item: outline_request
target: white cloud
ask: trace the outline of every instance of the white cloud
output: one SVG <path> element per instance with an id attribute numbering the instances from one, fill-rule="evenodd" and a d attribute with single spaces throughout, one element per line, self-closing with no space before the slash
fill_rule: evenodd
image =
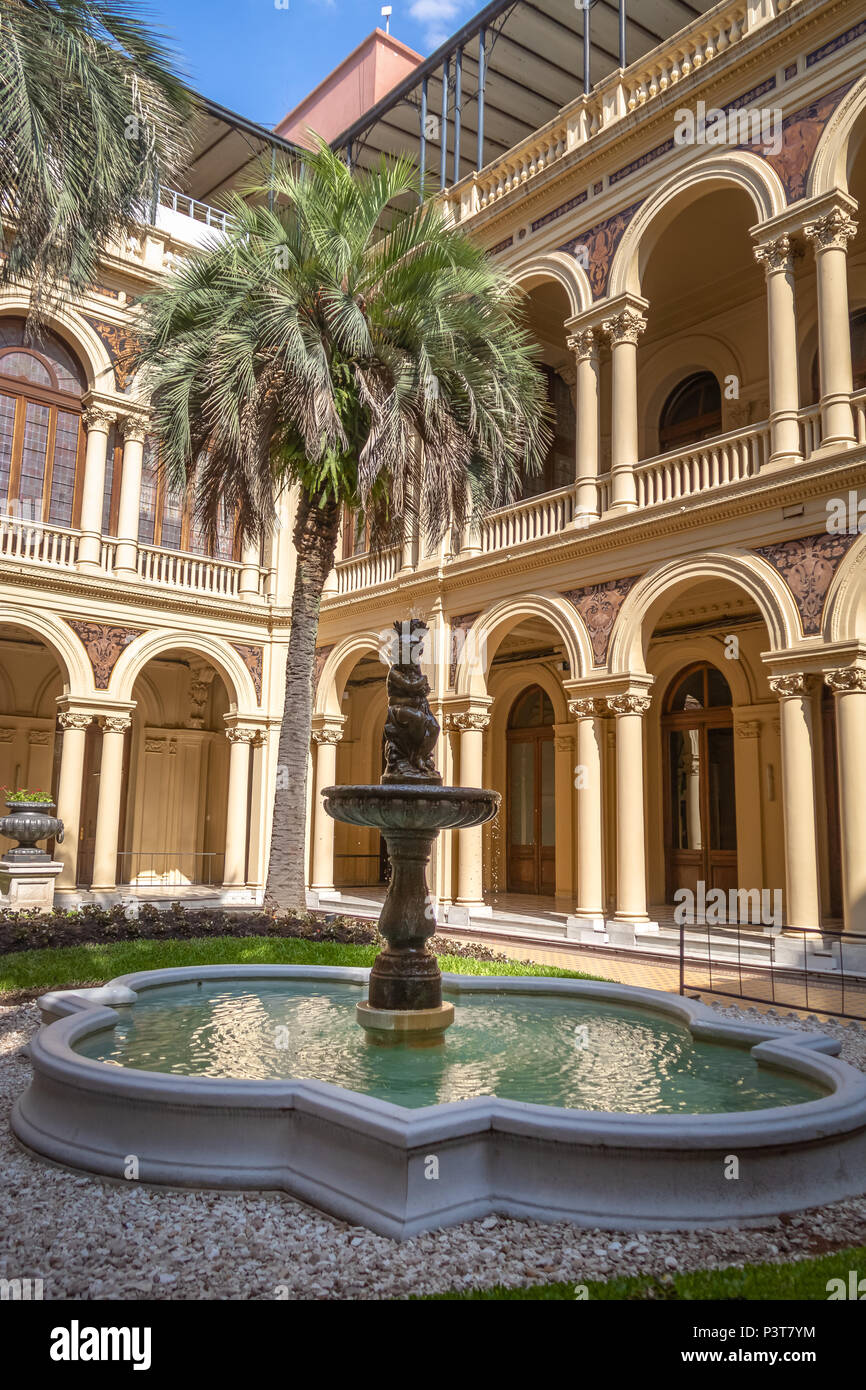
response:
<path id="1" fill-rule="evenodd" d="M 425 27 L 425 40 L 433 50 L 446 41 L 456 27 L 455 22 L 465 7 L 464 0 L 413 0 L 410 10 L 411 16 Z"/>

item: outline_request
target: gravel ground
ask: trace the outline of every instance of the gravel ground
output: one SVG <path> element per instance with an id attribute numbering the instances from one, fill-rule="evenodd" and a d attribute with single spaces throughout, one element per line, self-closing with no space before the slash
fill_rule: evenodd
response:
<path id="1" fill-rule="evenodd" d="M 557 1280 L 585 1281 L 623 1274 L 667 1275 L 672 1272 L 767 1260 L 782 1262 L 866 1242 L 866 1197 L 782 1218 L 761 1229 L 694 1233 L 613 1233 L 555 1224 L 491 1217 L 400 1243 L 326 1216 L 282 1194 L 194 1193 L 115 1184 L 45 1165 L 19 1148 L 7 1124 L 12 1101 L 29 1083 L 29 1063 L 20 1050 L 39 1023 L 35 1004 L 0 1008 L 0 1278 L 43 1278 L 45 1299 L 378 1299 L 498 1284 L 517 1286 Z M 858 1026 L 789 1017 L 782 1020 L 792 1028 L 819 1029 L 842 1040 L 842 1058 L 866 1071 L 866 1032 Z M 720 1015 L 754 1021 L 756 1011 L 718 1006 Z"/>

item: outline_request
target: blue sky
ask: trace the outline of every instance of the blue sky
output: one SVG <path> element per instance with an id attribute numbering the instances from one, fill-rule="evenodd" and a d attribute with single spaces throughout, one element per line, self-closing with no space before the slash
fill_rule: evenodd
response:
<path id="1" fill-rule="evenodd" d="M 151 0 L 146 7 L 154 23 L 173 37 L 193 87 L 217 102 L 267 126 L 273 126 L 377 25 L 385 26 L 379 15 L 384 0 Z M 391 0 L 393 11 L 391 33 L 426 56 L 452 32 L 483 7 L 484 0 Z"/>

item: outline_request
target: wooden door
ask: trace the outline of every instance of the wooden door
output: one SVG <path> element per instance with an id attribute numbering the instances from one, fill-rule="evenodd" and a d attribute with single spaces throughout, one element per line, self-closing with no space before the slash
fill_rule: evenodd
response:
<path id="1" fill-rule="evenodd" d="M 518 699 L 513 710 L 507 735 L 507 812 L 508 836 L 507 891 L 552 896 L 555 892 L 555 763 L 552 704 L 539 686 L 533 686 Z"/>
<path id="2" fill-rule="evenodd" d="M 733 727 L 729 687 L 720 672 L 706 664 L 688 669 L 675 679 L 662 722 L 665 789 L 666 888 L 669 903 L 678 889 L 685 888 L 696 894 L 699 881 L 708 889 L 728 890 L 738 888 Z"/>

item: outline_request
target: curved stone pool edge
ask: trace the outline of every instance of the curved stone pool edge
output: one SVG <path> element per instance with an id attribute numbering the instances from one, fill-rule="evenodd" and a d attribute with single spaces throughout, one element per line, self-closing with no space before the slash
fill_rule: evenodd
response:
<path id="1" fill-rule="evenodd" d="M 803 1104 L 741 1113 L 663 1116 L 575 1111 L 486 1097 L 412 1110 L 320 1082 L 223 1080 L 134 1071 L 79 1056 L 73 1046 L 82 1036 L 113 1026 L 118 1016 L 112 1004 L 132 1003 L 142 990 L 193 980 L 307 979 L 365 984 L 368 969 L 302 966 L 208 966 L 141 972 L 119 977 L 101 989 L 57 992 L 38 1001 L 48 1023 L 30 1043 L 34 1081 L 13 1108 L 13 1130 L 24 1145 L 53 1161 L 122 1181 L 134 1155 L 140 1181 L 186 1187 L 277 1188 L 354 1223 L 397 1238 L 494 1213 L 622 1230 L 674 1229 L 758 1223 L 768 1217 L 860 1194 L 866 1187 L 866 1076 L 835 1057 L 840 1044 L 822 1034 L 724 1020 L 698 1001 L 632 986 L 542 977 L 442 976 L 445 992 L 541 994 L 631 1005 L 682 1021 L 702 1041 L 750 1046 L 757 1061 L 793 1072 L 827 1089 L 828 1094 Z M 732 1157 L 739 1162 L 739 1177 L 729 1177 Z"/>

